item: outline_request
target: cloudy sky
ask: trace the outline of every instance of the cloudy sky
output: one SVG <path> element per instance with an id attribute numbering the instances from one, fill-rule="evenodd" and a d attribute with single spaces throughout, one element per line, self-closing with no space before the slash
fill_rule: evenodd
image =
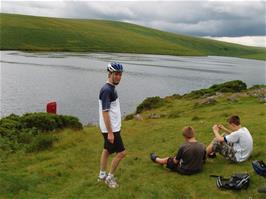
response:
<path id="1" fill-rule="evenodd" d="M 70 18 L 97 19 L 103 19 L 123 21 L 146 26 L 171 32 L 211 38 L 248 45 L 261 46 L 265 47 L 266 35 L 266 1 L 262 0 L 238 1 L 240 0 L 224 1 L 219 0 L 213 1 L 202 0 L 186 1 L 96 1 L 54 1 L 4 1 L 1 1 L 1 12 L 6 13 L 15 13 L 31 15 Z"/>

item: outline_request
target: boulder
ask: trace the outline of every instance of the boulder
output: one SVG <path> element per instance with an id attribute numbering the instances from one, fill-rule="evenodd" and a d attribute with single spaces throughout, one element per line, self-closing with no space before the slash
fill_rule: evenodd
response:
<path id="1" fill-rule="evenodd" d="M 159 119 L 160 117 L 160 115 L 155 113 L 152 113 L 148 115 L 148 118 L 151 119 Z"/>
<path id="2" fill-rule="evenodd" d="M 205 98 L 199 101 L 198 104 L 201 105 L 206 105 L 215 104 L 217 102 L 215 98 L 216 97 L 209 97 Z"/>
<path id="3" fill-rule="evenodd" d="M 141 114 L 136 114 L 135 116 L 134 114 L 134 119 L 138 121 L 142 121 L 143 120 L 143 116 L 142 118 Z"/>

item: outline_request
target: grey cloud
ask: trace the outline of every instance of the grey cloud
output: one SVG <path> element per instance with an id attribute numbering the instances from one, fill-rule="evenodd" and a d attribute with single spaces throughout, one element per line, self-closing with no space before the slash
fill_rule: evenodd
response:
<path id="1" fill-rule="evenodd" d="M 265 24 L 265 11 L 266 1 L 235 1 L 237 2 L 227 1 L 223 2 L 219 1 L 158 1 L 151 2 L 151 1 L 144 2 L 136 1 L 110 1 L 106 2 L 100 1 L 96 2 L 90 1 L 74 1 L 32 2 L 20 2 L 11 6 L 11 1 L 2 1 L 2 11 L 36 15 L 46 15 L 54 17 L 82 18 L 91 19 L 104 19 L 130 22 L 154 28 L 177 33 L 204 36 L 234 36 L 257 35 L 266 35 Z"/>

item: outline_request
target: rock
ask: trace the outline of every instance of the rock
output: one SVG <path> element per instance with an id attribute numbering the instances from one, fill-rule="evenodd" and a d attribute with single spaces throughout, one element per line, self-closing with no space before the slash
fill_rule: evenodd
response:
<path id="1" fill-rule="evenodd" d="M 248 92 L 249 95 L 251 96 L 258 97 L 262 97 L 266 95 L 266 88 L 258 88 L 260 89 L 255 89 Z"/>
<path id="2" fill-rule="evenodd" d="M 148 115 L 148 118 L 151 119 L 159 119 L 160 117 L 160 115 L 158 114 L 152 113 Z"/>
<path id="3" fill-rule="evenodd" d="M 140 114 L 136 114 L 135 116 L 134 114 L 134 119 L 140 121 L 144 120 L 143 119 L 143 118 Z"/>
<path id="4" fill-rule="evenodd" d="M 199 105 L 206 105 L 215 104 L 217 102 L 214 97 L 208 97 L 204 99 L 203 99 L 198 102 Z"/>
<path id="5" fill-rule="evenodd" d="M 233 102 L 238 102 L 239 100 L 239 99 L 236 95 L 232 95 L 228 97 L 227 100 Z"/>
<path id="6" fill-rule="evenodd" d="M 207 93 L 202 96 L 200 97 L 204 99 L 209 97 L 213 97 L 215 95 L 212 93 Z"/>
<path id="7" fill-rule="evenodd" d="M 259 101 L 262 103 L 266 103 L 266 96 L 263 96 L 259 98 Z"/>
<path id="8" fill-rule="evenodd" d="M 218 97 L 225 95 L 221 92 L 216 92 L 215 95 L 217 97 Z"/>

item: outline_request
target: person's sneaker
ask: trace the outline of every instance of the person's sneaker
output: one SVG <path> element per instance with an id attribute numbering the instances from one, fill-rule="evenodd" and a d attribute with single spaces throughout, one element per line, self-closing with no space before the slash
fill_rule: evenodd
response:
<path id="1" fill-rule="evenodd" d="M 108 175 L 99 175 L 97 179 L 98 182 L 105 181 L 105 180 L 107 176 Z"/>
<path id="2" fill-rule="evenodd" d="M 118 183 L 116 181 L 115 177 L 111 176 L 113 177 L 110 176 L 107 176 L 105 180 L 105 182 L 108 186 L 110 188 L 115 188 L 119 187 Z"/>
<path id="3" fill-rule="evenodd" d="M 212 153 L 208 154 L 208 158 L 216 158 L 216 153 L 214 152 L 210 152 Z"/>
<path id="4" fill-rule="evenodd" d="M 156 162 L 156 159 L 157 157 L 155 153 L 150 153 L 150 157 L 153 162 Z"/>

